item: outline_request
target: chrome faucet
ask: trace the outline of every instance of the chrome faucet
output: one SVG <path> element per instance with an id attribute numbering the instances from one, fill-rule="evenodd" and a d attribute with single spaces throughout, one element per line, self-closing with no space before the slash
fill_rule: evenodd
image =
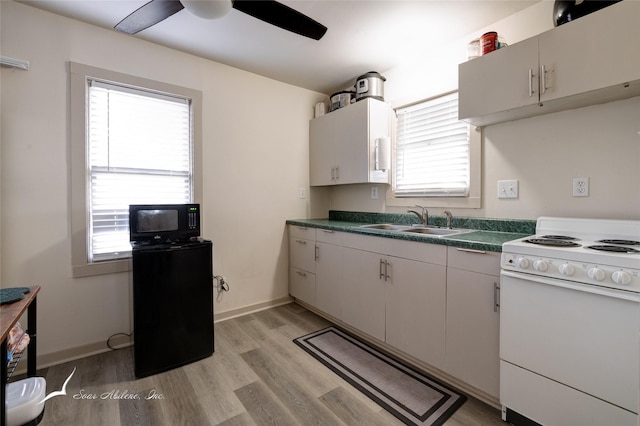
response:
<path id="1" fill-rule="evenodd" d="M 425 207 L 418 205 L 415 206 L 421 208 L 421 212 L 420 212 L 413 210 L 407 210 L 408 213 L 412 213 L 419 217 L 423 226 L 428 226 L 428 211 Z"/>
<path id="2" fill-rule="evenodd" d="M 444 214 L 446 215 L 446 223 L 447 229 L 451 229 L 452 227 L 452 215 L 450 211 L 446 210 L 444 210 Z"/>

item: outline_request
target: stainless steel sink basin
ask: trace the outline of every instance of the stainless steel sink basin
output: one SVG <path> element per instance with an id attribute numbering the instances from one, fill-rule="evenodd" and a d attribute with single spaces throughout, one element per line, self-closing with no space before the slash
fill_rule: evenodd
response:
<path id="1" fill-rule="evenodd" d="M 410 225 L 388 224 L 374 224 L 370 225 L 364 225 L 360 226 L 360 228 L 371 229 L 386 230 L 399 231 L 408 230 L 412 228 L 412 226 Z"/>
<path id="2" fill-rule="evenodd" d="M 437 236 L 446 236 L 464 233 L 473 231 L 468 229 L 454 229 L 438 228 L 426 227 L 418 225 L 383 224 L 372 224 L 370 225 L 363 225 L 359 228 L 370 229 L 413 233 Z"/>
<path id="3" fill-rule="evenodd" d="M 463 229 L 456 229 L 434 228 L 428 228 L 423 227 L 419 228 L 406 229 L 401 232 L 406 232 L 439 236 L 445 236 L 458 234 L 468 232 L 471 230 Z"/>

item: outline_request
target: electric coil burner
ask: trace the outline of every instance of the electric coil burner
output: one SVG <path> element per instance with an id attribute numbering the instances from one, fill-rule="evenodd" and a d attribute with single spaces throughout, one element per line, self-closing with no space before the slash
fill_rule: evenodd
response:
<path id="1" fill-rule="evenodd" d="M 549 238 L 545 236 L 539 238 L 526 239 L 524 242 L 534 244 L 547 246 L 562 247 L 580 247 L 580 244 L 574 242 L 566 238 L 565 239 Z"/>

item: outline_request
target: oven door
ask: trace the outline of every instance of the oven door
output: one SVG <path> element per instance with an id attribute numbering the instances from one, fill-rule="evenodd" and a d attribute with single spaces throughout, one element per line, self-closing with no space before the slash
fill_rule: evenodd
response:
<path id="1" fill-rule="evenodd" d="M 639 384 L 639 351 L 637 338 L 639 330 L 638 306 L 640 298 L 638 294 L 502 270 L 501 277 L 500 357 L 501 361 L 501 404 L 539 423 L 547 425 L 564 425 L 637 424 Z"/>

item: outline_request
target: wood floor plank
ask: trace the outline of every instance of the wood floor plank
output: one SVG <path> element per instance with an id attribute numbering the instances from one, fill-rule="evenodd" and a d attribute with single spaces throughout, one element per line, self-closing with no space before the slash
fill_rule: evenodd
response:
<path id="1" fill-rule="evenodd" d="M 244 406 L 255 423 L 259 425 L 293 425 L 297 423 L 295 418 L 277 398 L 262 382 L 254 382 L 235 391 L 235 393 Z"/>
<path id="2" fill-rule="evenodd" d="M 227 382 L 223 380 L 219 370 L 214 367 L 217 361 L 215 356 L 208 359 L 184 367 L 185 372 L 194 390 L 194 397 L 202 407 L 208 418 L 210 424 L 218 424 L 245 412 L 244 406 L 234 393 L 229 391 L 229 387 Z"/>
<path id="3" fill-rule="evenodd" d="M 353 396 L 353 393 L 348 391 L 342 387 L 338 387 L 321 396 L 320 399 L 333 413 L 345 423 L 349 425 L 383 426 L 402 425 L 403 423 L 391 416 L 384 416 L 377 412 L 373 411 L 358 399 Z"/>
<path id="4" fill-rule="evenodd" d="M 264 384 L 270 389 L 296 418 L 303 425 L 332 425 L 343 424 L 334 415 L 299 383 L 293 379 L 293 375 L 288 366 L 274 362 L 262 348 L 242 354 L 243 358 L 259 376 Z"/>

